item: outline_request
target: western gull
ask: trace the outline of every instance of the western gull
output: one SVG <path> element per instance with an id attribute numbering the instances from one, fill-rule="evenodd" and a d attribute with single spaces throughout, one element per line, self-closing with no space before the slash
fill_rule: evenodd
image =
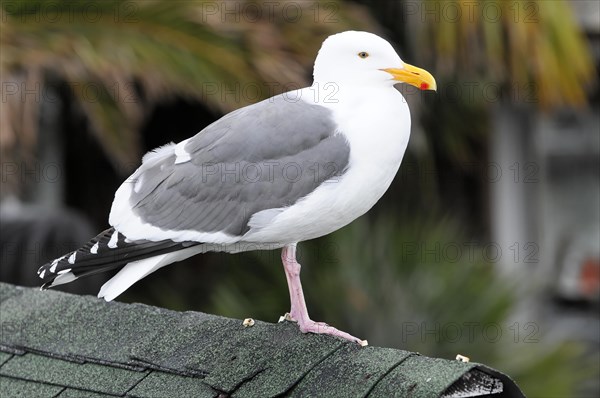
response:
<path id="1" fill-rule="evenodd" d="M 398 170 L 409 140 L 410 128 L 410 113 L 405 99 L 393 86 L 401 81 L 425 90 L 436 90 L 436 82 L 429 72 L 403 62 L 389 42 L 368 32 L 348 31 L 330 36 L 324 41 L 315 61 L 312 86 L 284 93 L 227 114 L 192 137 L 177 144 L 170 143 L 144 155 L 141 166 L 117 189 L 109 217 L 110 227 L 81 248 L 41 266 L 37 273 L 43 281 L 42 289 L 70 282 L 81 277 L 115 269 L 121 270 L 101 287 L 98 297 L 110 302 L 139 280 L 162 267 L 200 253 L 211 251 L 234 252 L 282 248 L 281 255 L 291 299 L 290 319 L 297 322 L 302 332 L 330 334 L 359 343 L 363 340 L 309 317 L 300 280 L 300 265 L 296 259 L 296 243 L 323 236 L 343 227 L 368 211 L 387 190 Z"/>

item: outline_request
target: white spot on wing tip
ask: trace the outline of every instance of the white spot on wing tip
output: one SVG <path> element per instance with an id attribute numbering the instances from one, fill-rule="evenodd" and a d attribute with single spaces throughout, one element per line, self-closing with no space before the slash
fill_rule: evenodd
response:
<path id="1" fill-rule="evenodd" d="M 99 246 L 99 242 L 96 242 L 90 249 L 90 253 L 93 254 L 97 254 Z"/>
<path id="2" fill-rule="evenodd" d="M 75 262 L 77 252 L 75 251 L 69 256 L 68 261 L 69 264 L 74 264 Z"/>
<path id="3" fill-rule="evenodd" d="M 49 270 L 52 273 L 54 273 L 58 264 L 66 255 L 64 255 L 54 260 L 53 261 Z"/>
<path id="4" fill-rule="evenodd" d="M 112 249 L 117 248 L 118 235 L 118 231 L 115 230 L 112 235 L 107 245 L 108 247 Z"/>
<path id="5" fill-rule="evenodd" d="M 43 279 L 46 271 L 45 269 L 39 274 L 39 278 Z"/>

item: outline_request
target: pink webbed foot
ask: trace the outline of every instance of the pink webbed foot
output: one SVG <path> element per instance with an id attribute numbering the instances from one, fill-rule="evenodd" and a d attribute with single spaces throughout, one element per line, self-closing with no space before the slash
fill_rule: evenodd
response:
<path id="1" fill-rule="evenodd" d="M 282 260 L 284 267 L 290 295 L 291 305 L 291 312 L 285 317 L 288 319 L 298 323 L 301 332 L 306 333 L 325 334 L 342 338 L 359 344 L 363 346 L 369 345 L 366 340 L 362 340 L 347 333 L 339 330 L 323 322 L 316 322 L 310 319 L 307 311 L 300 279 L 300 272 L 301 266 L 296 260 L 296 244 L 283 247 L 282 254 Z"/>
<path id="2" fill-rule="evenodd" d="M 325 334 L 341 338 L 357 343 L 362 346 L 366 346 L 367 344 L 366 340 L 363 340 L 351 335 L 348 333 L 340 330 L 331 326 L 326 323 L 322 322 L 316 322 L 309 319 L 309 320 L 302 323 L 298 323 L 300 328 L 301 332 L 306 333 Z"/>

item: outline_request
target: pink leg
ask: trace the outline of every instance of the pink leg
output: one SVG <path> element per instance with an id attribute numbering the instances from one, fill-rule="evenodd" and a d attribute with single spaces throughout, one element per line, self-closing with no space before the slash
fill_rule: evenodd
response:
<path id="1" fill-rule="evenodd" d="M 282 260 L 284 267 L 290 295 L 291 305 L 290 315 L 293 321 L 297 322 L 301 331 L 305 333 L 327 334 L 343 338 L 357 343 L 365 346 L 367 342 L 357 338 L 347 333 L 330 326 L 325 323 L 312 321 L 309 317 L 303 293 L 300 277 L 301 266 L 296 259 L 296 244 L 292 244 L 282 248 Z"/>

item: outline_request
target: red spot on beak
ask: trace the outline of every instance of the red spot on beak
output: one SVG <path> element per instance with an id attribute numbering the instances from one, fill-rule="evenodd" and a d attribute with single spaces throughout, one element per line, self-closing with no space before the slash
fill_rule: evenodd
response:
<path id="1" fill-rule="evenodd" d="M 429 88 L 429 84 L 424 82 L 420 84 L 420 89 L 423 90 L 427 90 Z"/>

